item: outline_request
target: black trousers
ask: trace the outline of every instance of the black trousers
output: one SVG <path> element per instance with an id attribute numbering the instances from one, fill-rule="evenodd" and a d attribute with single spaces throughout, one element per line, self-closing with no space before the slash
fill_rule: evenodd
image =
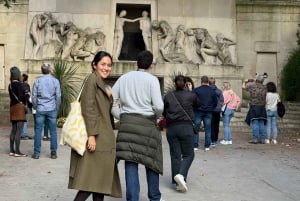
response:
<path id="1" fill-rule="evenodd" d="M 194 140 L 194 133 L 192 124 L 176 124 L 167 127 L 167 131 L 166 135 L 169 146 L 170 151 L 171 163 L 171 170 L 172 178 L 171 176 L 172 183 L 176 183 L 174 179 L 174 175 L 181 174 L 186 180 L 188 173 L 189 169 L 194 159 L 194 152 L 193 148 Z"/>
<path id="2" fill-rule="evenodd" d="M 12 121 L 12 127 L 10 135 L 10 151 L 11 153 L 15 153 L 20 154 L 20 142 L 21 136 L 23 129 L 24 121 Z"/>
<path id="3" fill-rule="evenodd" d="M 211 142 L 217 142 L 218 140 L 219 131 L 220 117 L 221 112 L 212 112 L 211 130 Z"/>

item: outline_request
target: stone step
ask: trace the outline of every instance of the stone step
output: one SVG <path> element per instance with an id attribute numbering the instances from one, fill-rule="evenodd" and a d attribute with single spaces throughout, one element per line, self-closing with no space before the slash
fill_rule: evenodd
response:
<path id="1" fill-rule="evenodd" d="M 300 117 L 298 116 L 293 116 L 295 117 L 287 115 L 287 117 L 284 116 L 284 118 L 279 118 L 277 119 L 279 123 L 280 122 L 285 123 L 294 124 L 298 125 L 300 128 Z M 231 122 L 243 122 L 244 124 L 245 120 L 246 114 L 243 116 L 236 117 L 236 114 L 231 120 Z"/>

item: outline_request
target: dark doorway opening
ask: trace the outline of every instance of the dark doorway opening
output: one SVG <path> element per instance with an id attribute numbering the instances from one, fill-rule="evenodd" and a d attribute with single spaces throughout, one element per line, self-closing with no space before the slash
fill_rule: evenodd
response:
<path id="1" fill-rule="evenodd" d="M 120 55 L 118 59 L 121 60 L 130 60 L 135 61 L 137 58 L 137 54 L 141 51 L 145 50 L 145 46 L 141 31 L 139 27 L 139 22 L 137 21 L 135 22 L 125 22 L 124 25 L 123 29 L 124 33 L 124 37 L 121 50 Z M 122 10 L 127 10 L 127 15 L 124 17 L 130 19 L 134 19 L 142 17 L 142 12 L 146 10 L 149 14 L 150 20 L 151 18 L 150 14 L 151 9 L 150 5 L 144 4 L 117 4 L 116 9 L 117 16 Z"/>

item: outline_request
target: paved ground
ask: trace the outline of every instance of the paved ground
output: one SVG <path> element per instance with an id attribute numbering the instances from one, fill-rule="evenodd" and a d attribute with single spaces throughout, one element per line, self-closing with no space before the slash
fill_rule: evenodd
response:
<path id="1" fill-rule="evenodd" d="M 247 143 L 250 136 L 247 134 L 233 134 L 233 145 L 220 145 L 208 152 L 198 151 L 189 173 L 188 180 L 189 191 L 184 194 L 176 192 L 170 183 L 170 162 L 165 133 L 162 132 L 163 138 L 164 164 L 164 174 L 161 178 L 160 186 L 163 197 L 166 201 L 263 201 L 267 200 L 274 201 L 300 201 L 300 143 L 290 139 L 282 138 L 284 141 L 277 145 L 252 145 Z M 42 153 L 39 160 L 34 160 L 29 157 L 25 158 L 17 158 L 8 156 L 9 148 L 9 137 L 10 127 L 0 127 L 0 201 L 72 201 L 77 191 L 67 189 L 70 149 L 66 146 L 59 146 L 57 160 L 50 159 L 49 142 L 42 142 Z M 141 197 L 140 201 L 147 201 L 147 193 L 144 173 L 144 169 L 141 165 L 140 177 L 141 181 Z M 21 151 L 31 156 L 33 148 L 33 140 L 21 140 Z M 121 161 L 119 167 L 123 192 L 123 199 L 104 198 L 107 201 L 121 201 L 125 200 L 124 167 Z M 29 133 L 33 134 L 33 129 L 29 127 Z M 203 142 L 203 133 L 201 133 L 201 142 Z"/>

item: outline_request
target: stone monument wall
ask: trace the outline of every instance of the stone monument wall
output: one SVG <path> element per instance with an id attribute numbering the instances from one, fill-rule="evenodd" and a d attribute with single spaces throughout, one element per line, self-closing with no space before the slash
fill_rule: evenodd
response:
<path id="1" fill-rule="evenodd" d="M 244 66 L 244 77 L 246 78 L 253 77 L 256 72 L 262 73 L 267 72 L 269 76 L 264 82 L 272 81 L 277 83 L 280 88 L 280 74 L 287 60 L 290 51 L 297 47 L 297 38 L 296 36 L 298 25 L 300 18 L 300 3 L 295 1 L 268 1 L 268 2 L 241 0 L 237 0 L 236 9 L 237 37 L 237 52 L 238 64 Z"/>
<path id="2" fill-rule="evenodd" d="M 52 54 L 60 51 L 60 43 L 68 44 L 67 36 L 59 35 L 60 28 L 56 27 L 59 40 L 54 40 L 52 34 L 49 40 L 49 34 L 44 34 L 42 57 L 33 57 L 34 42 L 30 31 L 35 17 L 43 15 L 41 19 L 50 18 L 59 25 L 63 25 L 74 30 L 78 31 L 76 40 L 83 34 L 91 36 L 100 32 L 105 38 L 102 48 L 112 53 L 114 48 L 115 22 L 122 9 L 128 8 L 127 18 L 133 19 L 142 13 L 133 14 L 135 9 L 139 12 L 145 8 L 148 12 L 151 23 L 157 20 L 156 29 L 151 29 L 152 49 L 156 59 L 156 68 L 154 72 L 160 77 L 166 79 L 176 69 L 187 72 L 187 75 L 197 79 L 205 73 L 220 78 L 219 81 L 233 81 L 238 89 L 242 79 L 252 77 L 257 72 L 267 72 L 269 76 L 268 80 L 277 82 L 282 68 L 286 61 L 289 51 L 297 46 L 296 40 L 297 24 L 299 23 L 300 3 L 292 1 L 285 3 L 278 3 L 278 1 L 268 1 L 268 3 L 260 1 L 224 0 L 100 0 L 17 0 L 17 4 L 13 4 L 10 10 L 0 5 L 0 16 L 2 20 L 0 24 L 0 59 L 4 68 L 0 68 L 0 90 L 7 91 L 9 80 L 9 67 L 16 65 L 24 72 L 29 73 L 29 81 L 31 85 L 39 72 L 39 67 L 42 61 L 51 59 Z M 74 51 L 71 56 L 64 58 L 72 61 L 81 62 L 83 66 L 88 66 L 91 55 L 87 55 L 86 49 L 82 51 Z M 128 61 L 115 61 L 118 74 L 114 70 L 112 76 L 116 77 L 127 71 Z M 168 45 L 166 38 L 160 39 L 161 26 L 168 27 L 173 35 L 172 42 Z M 222 55 L 218 52 L 216 47 L 221 48 L 222 44 L 227 45 Z M 191 48 L 186 48 L 190 41 L 195 46 Z M 78 44 L 75 50 L 79 50 L 80 42 Z M 231 56 L 225 58 L 224 52 Z M 89 71 L 83 68 L 81 73 Z M 239 69 L 238 73 L 231 69 Z M 56 23 L 51 23 L 49 29 Z M 180 32 L 185 37 L 180 38 Z M 200 38 L 206 34 L 207 38 Z M 132 64 L 129 69 L 135 68 Z M 234 73 L 230 76 L 227 72 Z M 61 51 L 60 56 L 65 52 Z"/>

